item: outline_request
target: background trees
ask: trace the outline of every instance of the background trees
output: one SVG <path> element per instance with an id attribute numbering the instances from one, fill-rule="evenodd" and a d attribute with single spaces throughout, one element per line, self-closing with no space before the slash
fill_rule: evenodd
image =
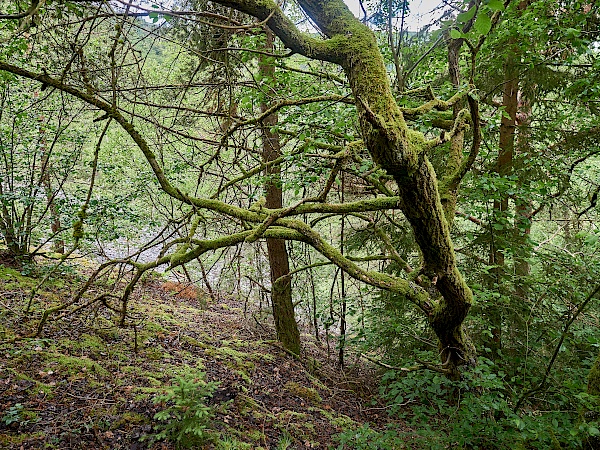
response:
<path id="1" fill-rule="evenodd" d="M 313 331 L 344 335 L 368 357 L 412 374 L 400 379 L 389 373 L 386 396 L 399 405 L 410 389 L 452 391 L 457 386 L 412 371 L 423 369 L 449 377 L 463 390 L 477 385 L 506 400 L 494 403 L 489 394 L 475 404 L 493 409 L 494 427 L 513 425 L 529 440 L 526 402 L 551 410 L 580 408 L 585 376 L 595 357 L 597 308 L 589 301 L 598 269 L 596 227 L 598 131 L 597 103 L 598 57 L 598 11 L 594 5 L 577 2 L 457 2 L 445 15 L 440 29 L 413 35 L 391 26 L 407 12 L 405 3 L 369 5 L 366 24 L 354 17 L 340 0 L 302 1 L 283 10 L 275 3 L 232 0 L 179 6 L 172 11 L 126 3 L 64 2 L 3 5 L 0 67 L 6 74 L 5 89 L 41 89 L 69 121 L 91 127 L 80 149 L 85 161 L 98 161 L 97 183 L 78 191 L 76 171 L 47 155 L 49 136 L 34 127 L 25 135 L 36 142 L 36 152 L 27 152 L 19 166 L 4 164 L 7 180 L 28 172 L 29 178 L 5 190 L 3 235 L 9 248 L 15 234 L 26 236 L 18 251 L 20 256 L 52 234 L 36 235 L 23 217 L 35 213 L 68 224 L 67 211 L 74 222 L 71 240 L 78 242 L 82 224 L 91 249 L 94 225 L 100 240 L 108 238 L 106 219 L 112 209 L 115 236 L 123 233 L 136 217 L 148 242 L 138 241 L 139 249 L 104 263 L 80 292 L 56 310 L 72 308 L 97 298 L 87 292 L 95 281 L 118 266 L 127 286 L 112 293 L 110 307 L 119 311 L 121 325 L 128 323 L 127 299 L 144 272 L 163 266 L 209 286 L 230 279 L 239 295 L 257 292 L 256 303 L 270 290 L 279 337 L 292 352 L 300 350 L 293 305 L 300 322 L 311 323 Z M 565 418 L 550 414 L 546 423 L 559 435 L 571 425 Z M 116 149 L 135 168 L 129 172 L 113 162 Z M 14 206 L 17 187 L 27 190 L 24 210 Z M 76 199 L 70 210 L 53 209 L 63 197 Z M 7 154 L 20 148 L 13 140 L 5 138 Z M 108 187 L 117 178 L 113 188 L 128 194 L 118 200 Z M 153 247 L 151 257 L 139 257 Z"/>

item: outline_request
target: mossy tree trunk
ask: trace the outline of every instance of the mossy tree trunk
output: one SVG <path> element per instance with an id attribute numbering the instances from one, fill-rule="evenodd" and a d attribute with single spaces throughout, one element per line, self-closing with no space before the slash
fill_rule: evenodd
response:
<path id="1" fill-rule="evenodd" d="M 338 251 L 323 241 L 318 234 L 300 221 L 274 218 L 275 222 L 290 229 L 277 230 L 277 237 L 258 227 L 256 231 L 264 232 L 265 237 L 295 239 L 307 242 L 356 279 L 391 290 L 402 295 L 422 310 L 439 339 L 441 360 L 449 377 L 459 377 L 463 369 L 476 363 L 476 353 L 465 331 L 464 322 L 472 303 L 472 293 L 458 269 L 449 227 L 441 201 L 442 194 L 447 190 L 446 183 L 440 188 L 437 175 L 428 157 L 428 151 L 444 139 L 427 140 L 423 134 L 408 127 L 401 110 L 393 96 L 384 62 L 374 32 L 354 17 L 342 0 L 298 0 L 299 5 L 309 16 L 325 38 L 321 39 L 310 34 L 302 33 L 273 0 L 215 0 L 220 3 L 252 15 L 264 22 L 292 51 L 310 58 L 338 64 L 345 71 L 354 98 L 364 143 L 374 161 L 393 177 L 398 187 L 399 200 L 394 200 L 394 207 L 400 207 L 411 226 L 421 257 L 420 279 L 428 280 L 438 291 L 438 295 L 428 297 L 426 289 L 410 281 L 395 278 L 384 274 L 361 270 Z M 174 198 L 196 206 L 213 208 L 239 218 L 246 217 L 256 223 L 263 216 L 257 212 L 245 211 L 211 200 L 193 198 L 171 185 L 148 144 L 134 127 L 121 113 L 99 98 L 87 94 L 45 74 L 35 73 L 0 61 L 0 68 L 60 88 L 102 109 L 128 133 L 143 153 L 163 190 Z M 239 233 L 220 240 L 205 241 L 189 253 L 162 258 L 151 264 L 155 266 L 168 262 L 173 266 L 195 259 L 210 248 L 226 246 L 243 240 L 250 242 L 257 237 L 253 234 Z M 443 174 L 451 180 L 459 179 L 464 175 L 462 167 L 455 174 Z M 472 117 L 477 118 L 477 110 L 472 108 Z M 480 126 L 475 119 L 474 128 Z M 470 107 L 474 98 L 468 99 Z"/>
<path id="2" fill-rule="evenodd" d="M 587 392 L 592 395 L 600 396 L 600 354 L 596 359 L 594 364 L 588 376 L 588 381 Z"/>
<path id="3" fill-rule="evenodd" d="M 516 69 L 514 54 L 507 57 L 504 68 L 503 98 L 502 103 L 505 112 L 502 116 L 499 133 L 499 151 L 494 170 L 500 177 L 506 177 L 512 174 L 515 149 L 516 119 L 518 104 L 519 79 Z M 490 275 L 490 290 L 499 290 L 503 283 L 506 272 L 505 252 L 510 238 L 510 233 L 507 216 L 509 207 L 509 200 L 508 195 L 504 195 L 500 198 L 493 201 L 493 222 L 502 226 L 491 228 L 489 263 L 493 268 Z M 495 303 L 486 306 L 486 315 L 490 323 L 490 335 L 485 340 L 485 344 L 491 351 L 490 355 L 493 360 L 497 359 L 502 346 L 502 328 L 503 316 L 501 306 Z"/>
<path id="4" fill-rule="evenodd" d="M 515 258 L 515 272 L 516 278 L 515 294 L 519 302 L 526 303 L 530 294 L 526 281 L 530 273 L 530 265 L 528 259 L 532 253 L 529 239 L 531 232 L 531 222 L 533 211 L 531 198 L 517 198 L 515 224 L 517 239 L 517 244 L 518 252 Z M 517 116 L 518 126 L 518 132 L 516 144 L 518 154 L 518 158 L 515 164 L 517 169 L 522 169 L 524 159 L 530 156 L 533 150 L 529 142 L 530 137 L 528 128 L 531 124 L 531 104 L 527 98 L 520 102 L 520 109 Z M 519 183 L 521 187 L 527 186 L 529 182 L 528 175 L 520 174 L 519 179 Z"/>
<path id="5" fill-rule="evenodd" d="M 472 293 L 458 270 L 448 225 L 441 202 L 436 174 L 427 156 L 427 143 L 423 135 L 408 128 L 401 111 L 393 97 L 387 72 L 373 32 L 353 16 L 342 0 L 300 0 L 299 4 L 328 39 L 319 41 L 299 32 L 274 3 L 244 0 L 222 2 L 263 19 L 288 47 L 309 57 L 339 64 L 345 71 L 355 99 L 364 141 L 374 160 L 392 175 L 397 183 L 402 201 L 402 209 L 412 228 L 423 259 L 422 273 L 434 281 L 441 295 L 441 300 L 427 304 L 424 310 L 440 342 L 441 358 L 451 376 L 459 376 L 461 368 L 475 363 L 475 350 L 465 332 L 463 324 L 472 303 Z"/>
<path id="6" fill-rule="evenodd" d="M 288 252 L 287 252 L 285 240 L 267 238 L 267 250 L 270 269 L 272 309 L 278 338 L 287 349 L 297 354 L 300 354 L 300 336 L 295 318 L 292 294 Z M 261 128 L 263 152 L 263 162 L 271 162 L 281 156 L 280 137 L 272 128 L 277 125 L 278 119 L 277 114 L 272 114 L 263 119 Z M 265 173 L 267 180 L 265 184 L 266 198 L 266 207 L 272 209 L 283 208 L 283 196 L 281 182 L 281 167 L 278 163 L 267 166 Z M 259 63 L 261 78 L 271 80 L 271 84 L 275 82 L 275 77 L 273 60 L 262 56 Z M 274 37 L 271 31 L 267 29 L 265 51 L 273 52 L 274 47 L 273 43 Z M 265 112 L 268 108 L 266 100 L 261 102 L 261 112 Z"/>
<path id="7" fill-rule="evenodd" d="M 374 33 L 354 16 L 342 0 L 299 0 L 299 4 L 327 39 L 318 39 L 299 31 L 275 2 L 268 0 L 216 0 L 220 3 L 241 10 L 266 22 L 270 29 L 291 49 L 310 58 L 331 62 L 340 65 L 346 73 L 355 100 L 364 143 L 375 162 L 387 171 L 396 181 L 404 215 L 410 223 L 422 256 L 421 274 L 433 282 L 441 295 L 439 300 L 432 299 L 421 307 L 439 340 L 441 360 L 450 377 L 457 378 L 463 369 L 477 363 L 475 350 L 465 331 L 463 324 L 472 303 L 472 293 L 458 269 L 449 228 L 442 205 L 437 176 L 426 154 L 433 143 L 427 141 L 422 134 L 409 128 L 400 109 L 393 96 L 388 75 Z"/>
<path id="8" fill-rule="evenodd" d="M 588 375 L 587 393 L 596 396 L 600 396 L 600 353 L 594 363 Z M 596 436 L 589 436 L 584 444 L 584 449 L 589 450 L 600 448 L 600 438 Z M 589 413 L 591 420 L 598 420 L 598 415 L 597 411 L 589 411 L 586 415 L 586 417 Z"/>
<path id="9" fill-rule="evenodd" d="M 451 39 L 448 35 L 447 39 L 448 53 L 447 57 L 448 63 L 448 71 L 452 85 L 457 92 L 460 88 L 461 83 L 460 70 L 460 52 L 463 45 L 464 39 Z M 447 169 L 449 173 L 459 170 L 462 162 L 465 136 L 465 130 L 461 129 L 451 138 L 448 156 L 446 160 Z M 455 216 L 459 186 L 459 182 L 451 183 L 441 199 L 447 222 L 451 225 Z M 453 105 L 453 119 L 457 120 L 464 104 L 464 100 Z"/>

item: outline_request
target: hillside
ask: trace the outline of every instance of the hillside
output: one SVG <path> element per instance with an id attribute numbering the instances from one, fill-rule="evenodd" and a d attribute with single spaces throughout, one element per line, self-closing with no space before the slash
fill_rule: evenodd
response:
<path id="1" fill-rule="evenodd" d="M 385 408 L 373 403 L 376 375 L 358 365 L 343 373 L 327 358 L 327 348 L 304 336 L 305 350 L 301 358 L 293 357 L 278 346 L 268 322 L 250 314 L 244 317 L 243 304 L 232 298 L 221 296 L 214 302 L 197 288 L 155 278 L 146 281 L 137 291 L 131 306 L 138 319 L 135 329 L 116 327 L 105 308 L 95 309 L 85 308 L 70 316 L 48 322 L 40 338 L 13 340 L 34 330 L 42 309 L 66 298 L 76 284 L 77 275 L 71 274 L 47 284 L 35 299 L 32 313 L 26 316 L 22 313 L 30 290 L 40 279 L 23 276 L 16 270 L 0 266 L 0 371 L 0 447 L 10 449 L 175 449 L 172 441 L 151 442 L 158 421 L 152 417 L 172 403 L 154 404 L 152 400 L 180 376 L 197 387 L 203 385 L 199 380 L 219 383 L 212 397 L 205 400 L 215 413 L 195 448 L 243 449 L 326 448 L 338 446 L 332 436 L 370 422 L 376 430 L 386 425 Z"/>

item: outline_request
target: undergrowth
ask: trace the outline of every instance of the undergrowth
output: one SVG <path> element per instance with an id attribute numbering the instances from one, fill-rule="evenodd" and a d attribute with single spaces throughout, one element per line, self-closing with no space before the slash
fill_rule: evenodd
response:
<path id="1" fill-rule="evenodd" d="M 209 437 L 209 427 L 214 414 L 213 408 L 205 403 L 211 397 L 220 383 L 205 381 L 205 373 L 201 372 L 194 376 L 189 375 L 176 377 L 170 387 L 166 388 L 165 393 L 154 398 L 153 403 L 163 406 L 163 409 L 154 415 L 154 419 L 160 422 L 153 428 L 158 432 L 151 438 L 154 440 L 169 439 L 179 447 L 189 448 L 203 444 Z"/>
<path id="2" fill-rule="evenodd" d="M 566 381 L 559 389 L 549 390 L 541 401 L 541 397 L 525 407 L 516 409 L 515 405 L 521 393 L 515 390 L 511 379 L 489 359 L 481 358 L 475 371 L 466 373 L 463 380 L 454 382 L 435 372 L 403 372 L 391 370 L 384 375 L 380 395 L 385 399 L 388 413 L 393 416 L 405 420 L 412 430 L 399 432 L 392 429 L 383 432 L 372 430 L 367 424 L 337 435 L 338 449 L 390 449 L 401 448 L 401 442 L 412 442 L 416 448 L 437 449 L 517 449 L 582 448 L 590 439 L 600 435 L 598 421 L 589 419 L 598 417 L 593 411 L 599 411 L 599 399 L 584 392 L 586 387 Z"/>

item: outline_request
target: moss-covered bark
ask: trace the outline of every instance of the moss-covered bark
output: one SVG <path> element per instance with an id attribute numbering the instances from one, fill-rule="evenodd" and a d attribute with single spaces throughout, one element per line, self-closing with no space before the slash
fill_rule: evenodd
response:
<path id="1" fill-rule="evenodd" d="M 196 198 L 171 185 L 149 145 L 131 122 L 109 103 L 98 97 L 42 73 L 35 73 L 0 61 L 0 69 L 41 82 L 71 94 L 102 110 L 128 133 L 143 153 L 162 189 L 175 199 L 201 209 L 208 209 L 251 224 L 266 223 L 270 228 L 255 236 L 252 230 L 210 241 L 194 242 L 195 247 L 170 261 L 172 265 L 184 263 L 200 255 L 210 247 L 229 245 L 241 239 L 263 237 L 280 237 L 305 240 L 352 276 L 367 283 L 399 293 L 420 307 L 426 314 L 440 341 L 442 361 L 453 375 L 459 374 L 462 366 L 473 364 L 475 355 L 463 328 L 463 322 L 471 305 L 472 294 L 458 270 L 446 216 L 442 205 L 437 176 L 428 159 L 427 150 L 441 139 L 427 141 L 421 133 L 408 128 L 401 111 L 393 97 L 387 72 L 373 32 L 353 16 L 342 0 L 298 0 L 300 4 L 327 39 L 319 39 L 299 31 L 273 0 L 216 0 L 222 4 L 233 7 L 263 20 L 289 48 L 308 57 L 336 63 L 343 67 L 350 84 L 356 105 L 364 142 L 374 160 L 393 177 L 398 186 L 399 204 L 411 226 L 422 256 L 421 274 L 437 287 L 442 300 L 434 301 L 423 288 L 411 282 L 384 274 L 365 271 L 343 256 L 305 223 L 285 217 L 294 211 L 276 217 L 271 211 L 258 205 L 247 210 L 214 199 Z"/>
<path id="2" fill-rule="evenodd" d="M 588 375 L 587 393 L 596 396 L 600 396 L 600 353 L 594 363 Z M 584 444 L 584 449 L 589 450 L 600 448 L 600 439 L 595 436 L 589 436 Z M 595 411 L 589 411 L 585 414 L 592 416 L 589 418 L 597 420 L 598 416 L 597 410 Z M 600 408 L 600 405 L 595 405 L 599 408 Z"/>
<path id="3" fill-rule="evenodd" d="M 458 133 L 451 137 L 448 157 L 446 161 L 446 173 L 451 174 L 457 172 L 463 162 L 463 151 L 465 130 L 462 126 Z M 448 35 L 448 67 L 451 83 L 457 91 L 460 87 L 460 66 L 459 62 L 460 56 L 460 51 L 463 43 L 463 39 L 451 39 Z M 446 219 L 450 225 L 453 222 L 456 210 L 457 194 L 459 183 L 454 183 L 444 190 L 441 200 L 444 210 Z M 459 116 L 463 102 L 456 102 L 453 106 L 453 120 L 455 123 Z"/>
<path id="4" fill-rule="evenodd" d="M 587 390 L 589 394 L 600 396 L 600 354 L 596 359 L 592 368 L 589 373 L 588 378 L 588 383 Z"/>
<path id="5" fill-rule="evenodd" d="M 475 364 L 474 348 L 467 337 L 462 324 L 472 303 L 472 294 L 458 270 L 448 225 L 441 202 L 436 175 L 426 155 L 426 143 L 423 135 L 408 128 L 401 112 L 393 97 L 387 73 L 373 33 L 353 16 L 341 0 L 299 0 L 300 5 L 329 39 L 325 41 L 330 48 L 330 52 L 344 69 L 355 97 L 364 141 L 374 160 L 393 176 L 398 186 L 404 214 L 412 226 L 414 236 L 423 256 L 422 273 L 435 282 L 442 299 L 428 313 L 430 323 L 440 342 L 442 361 L 454 376 L 458 374 L 462 366 Z"/>
<path id="6" fill-rule="evenodd" d="M 275 326 L 278 338 L 286 348 L 296 354 L 300 354 L 300 336 L 294 313 L 288 252 L 284 240 L 267 238 L 267 252 L 269 261 L 271 284 L 271 296 Z M 261 131 L 263 152 L 263 162 L 269 163 L 281 157 L 281 148 L 279 135 L 271 130 L 278 122 L 277 113 L 272 113 L 263 118 Z M 283 207 L 283 194 L 281 186 L 281 164 L 267 164 L 265 171 L 267 178 L 265 185 L 267 208 L 278 209 Z M 275 78 L 275 69 L 272 61 L 264 57 L 259 60 L 259 69 L 261 73 L 261 78 L 270 80 L 274 84 Z M 265 50 L 273 52 L 273 33 L 267 29 Z M 268 106 L 265 102 L 261 102 L 261 112 L 268 112 Z"/>
<path id="7" fill-rule="evenodd" d="M 300 5 L 326 37 L 321 41 L 298 31 L 276 3 L 270 0 L 218 0 L 218 2 L 245 12 L 263 20 L 289 48 L 308 57 L 336 63 L 344 69 L 354 96 L 364 141 L 373 159 L 394 178 L 398 185 L 401 207 L 413 230 L 415 239 L 421 251 L 423 262 L 422 273 L 435 283 L 441 297 L 440 302 L 433 302 L 421 288 L 391 277 L 361 271 L 300 223 L 278 219 L 277 224 L 288 226 L 304 235 L 314 247 L 356 278 L 381 287 L 388 285 L 396 292 L 403 293 L 425 312 L 440 341 L 442 362 L 453 376 L 459 375 L 462 366 L 475 364 L 475 352 L 463 328 L 463 323 L 472 303 L 472 293 L 458 270 L 448 225 L 442 205 L 436 174 L 427 157 L 427 149 L 433 144 L 426 141 L 422 134 L 408 128 L 401 111 L 393 97 L 387 72 L 373 32 L 353 16 L 342 0 L 299 0 Z"/>

